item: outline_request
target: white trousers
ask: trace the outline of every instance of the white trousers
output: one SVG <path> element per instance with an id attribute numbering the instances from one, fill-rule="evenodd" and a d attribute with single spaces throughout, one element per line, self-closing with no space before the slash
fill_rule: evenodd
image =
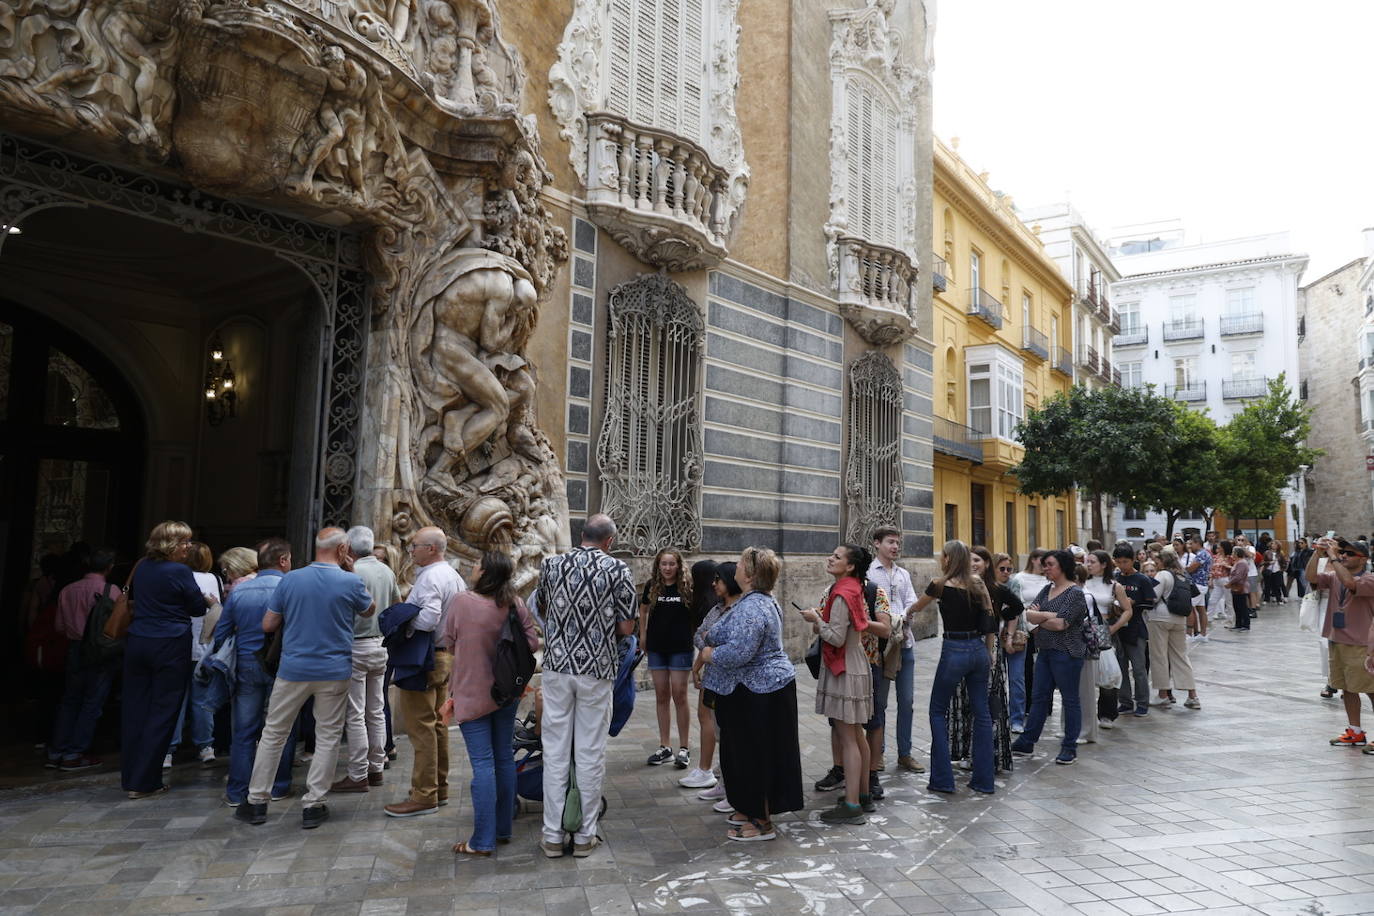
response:
<path id="1" fill-rule="evenodd" d="M 302 801 L 304 807 L 322 804 L 333 782 L 349 684 L 347 680 L 306 682 L 288 681 L 277 678 L 274 683 L 264 728 L 257 746 L 247 800 L 255 804 L 268 802 L 283 748 L 300 709 L 311 696 L 315 697 L 314 714 L 316 722 L 315 749 L 307 777 L 307 790 Z"/>
<path id="2" fill-rule="evenodd" d="M 1224 587 L 1214 582 L 1209 589 L 1207 611 L 1209 622 L 1229 621 L 1232 617 L 1231 592 Z"/>
<path id="3" fill-rule="evenodd" d="M 1098 688 L 1096 683 L 1098 659 L 1085 658 L 1081 669 L 1079 689 L 1081 712 L 1081 724 L 1078 737 L 1095 743 L 1100 739 L 1100 729 L 1098 718 Z M 1065 717 L 1063 706 L 1061 702 L 1060 709 L 1061 733 L 1064 729 Z"/>
<path id="4" fill-rule="evenodd" d="M 544 840 L 551 843 L 562 843 L 564 835 L 562 824 L 570 758 L 575 760 L 577 785 L 580 791 L 583 815 L 581 825 L 574 835 L 574 843 L 584 844 L 597 834 L 605 766 L 605 754 L 612 711 L 613 680 L 545 671 L 542 675 L 542 715 Z"/>
<path id="5" fill-rule="evenodd" d="M 386 762 L 385 746 L 384 681 L 388 657 L 387 651 L 382 645 L 382 637 L 354 639 L 345 724 L 345 732 L 347 739 L 347 776 L 354 781 L 365 779 L 369 772 L 381 773 Z"/>

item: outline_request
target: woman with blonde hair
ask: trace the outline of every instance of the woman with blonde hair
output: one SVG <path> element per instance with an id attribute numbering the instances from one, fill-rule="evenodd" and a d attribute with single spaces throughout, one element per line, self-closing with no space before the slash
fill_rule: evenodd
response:
<path id="1" fill-rule="evenodd" d="M 131 574 L 132 618 L 125 647 L 121 734 L 121 785 L 131 799 L 144 798 L 165 790 L 160 767 L 171 741 L 191 672 L 191 619 L 203 616 L 212 600 L 206 596 L 189 566 L 185 565 L 193 531 L 185 522 L 164 521 L 151 530 L 144 555 Z"/>
<path id="2" fill-rule="evenodd" d="M 240 582 L 250 580 L 256 577 L 257 565 L 257 554 L 255 550 L 245 547 L 233 547 L 220 554 L 219 565 L 225 584 L 225 601 Z"/>
<path id="3" fill-rule="evenodd" d="M 690 719 L 687 690 L 693 665 L 693 636 L 695 631 L 691 601 L 693 594 L 691 578 L 679 551 L 670 548 L 659 551 L 654 560 L 652 573 L 641 592 L 639 612 L 639 642 L 644 651 L 654 687 L 660 746 L 646 761 L 647 765 L 657 766 L 672 760 L 678 769 L 686 769 L 690 763 L 689 739 Z M 679 749 L 675 755 L 670 747 L 671 713 L 675 709 L 678 727 Z"/>
<path id="4" fill-rule="evenodd" d="M 974 570 L 973 553 L 963 541 L 949 540 L 942 547 L 940 576 L 932 580 L 912 611 L 914 615 L 938 599 L 943 632 L 942 650 L 931 689 L 929 708 L 931 738 L 929 790 L 944 793 L 956 792 L 950 752 L 949 731 L 949 705 L 958 687 L 965 687 L 972 712 L 971 744 L 972 774 L 968 787 L 982 794 L 994 794 L 993 725 L 988 701 L 991 660 L 999 625 L 986 583 Z"/>
<path id="5" fill-rule="evenodd" d="M 782 646 L 782 614 L 771 594 L 781 566 L 774 552 L 765 548 L 746 548 L 735 567 L 734 579 L 744 593 L 720 616 L 705 636 L 703 688 L 714 708 L 720 731 L 720 756 L 727 803 L 733 808 L 727 838 L 741 842 L 765 841 L 777 838 L 771 819 L 776 813 L 800 810 L 803 806 L 794 667 Z"/>
<path id="6" fill-rule="evenodd" d="M 1157 582 L 1155 589 L 1157 600 L 1148 617 L 1150 674 L 1151 684 L 1158 694 L 1150 705 L 1166 707 L 1175 702 L 1172 689 L 1186 690 L 1189 696 L 1184 705 L 1192 710 L 1201 708 L 1194 680 L 1193 672 L 1186 650 L 1186 633 L 1187 617 L 1174 614 L 1168 608 L 1168 598 L 1175 588 L 1189 590 L 1189 579 L 1172 548 L 1167 547 L 1160 551 L 1160 567 L 1155 576 Z"/>

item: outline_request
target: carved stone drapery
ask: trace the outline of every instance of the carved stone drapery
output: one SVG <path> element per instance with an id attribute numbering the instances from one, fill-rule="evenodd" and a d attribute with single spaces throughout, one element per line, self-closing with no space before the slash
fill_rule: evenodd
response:
<path id="1" fill-rule="evenodd" d="M 884 525 L 899 526 L 904 486 L 901 471 L 901 429 L 903 405 L 901 376 L 891 360 L 880 351 L 870 350 L 850 364 L 849 371 L 849 415 L 848 462 L 844 479 L 848 515 L 847 538 L 851 543 L 866 544 L 871 542 L 873 530 Z"/>
<path id="2" fill-rule="evenodd" d="M 548 177 L 533 124 L 517 111 L 524 80 L 517 56 L 502 41 L 496 8 L 484 0 L 0 0 L 0 116 L 12 127 L 136 164 L 151 175 L 124 180 L 117 168 L 67 168 L 56 195 L 40 181 L 1 193 L 6 219 L 69 200 L 128 207 L 129 212 L 270 247 L 303 268 L 334 310 L 326 316 L 335 347 L 328 357 L 318 519 L 367 523 L 399 547 L 419 524 L 441 524 L 460 555 L 501 547 L 516 553 L 518 584 L 529 583 L 541 558 L 567 544 L 567 515 L 559 466 L 533 415 L 534 370 L 524 352 L 540 301 L 566 252 L 566 239 L 538 198 Z M 321 233 L 337 235 L 336 260 L 323 263 Z M 51 173 L 50 164 L 34 160 L 23 167 Z"/>
<path id="3" fill-rule="evenodd" d="M 605 413 L 596 454 L 603 488 L 602 510 L 616 519 L 619 530 L 618 543 L 638 555 L 651 555 L 668 546 L 689 551 L 699 548 L 701 536 L 699 498 L 703 467 L 700 391 L 705 329 L 702 313 L 681 286 L 659 273 L 624 283 L 611 291 L 609 303 L 610 329 Z"/>
<path id="4" fill-rule="evenodd" d="M 711 172 L 723 171 L 723 179 L 711 186 L 715 200 L 702 231 L 682 231 L 684 223 L 665 220 L 646 228 L 605 227 L 614 234 L 618 228 L 628 249 L 646 262 L 676 271 L 715 262 L 720 258 L 736 224 L 747 190 L 749 176 L 736 109 L 739 76 L 737 12 L 740 0 L 706 0 L 705 122 L 701 137 L 675 138 L 703 148 Z M 550 72 L 549 104 L 570 146 L 570 162 L 579 179 L 591 190 L 612 187 L 612 180 L 596 173 L 607 160 L 593 154 L 597 124 L 609 107 L 603 89 L 603 63 L 607 58 L 606 5 L 598 0 L 577 0 Z M 681 234 L 681 244 L 672 240 Z"/>

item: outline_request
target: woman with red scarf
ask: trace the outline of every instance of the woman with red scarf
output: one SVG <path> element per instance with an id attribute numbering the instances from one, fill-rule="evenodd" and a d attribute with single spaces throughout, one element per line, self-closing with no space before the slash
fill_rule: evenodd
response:
<path id="1" fill-rule="evenodd" d="M 875 810 L 865 775 L 870 769 L 869 746 L 863 728 L 873 714 L 873 693 L 870 663 L 860 638 L 865 630 L 882 637 L 888 634 L 886 622 L 870 620 L 864 594 L 864 582 L 873 555 L 863 547 L 847 544 L 839 546 L 827 560 L 826 571 L 835 579 L 820 609 L 801 612 L 821 638 L 822 660 L 816 695 L 816 712 L 828 717 L 838 739 L 845 773 L 854 774 L 846 779 L 845 797 L 819 816 L 829 823 L 866 824 L 865 813 Z"/>

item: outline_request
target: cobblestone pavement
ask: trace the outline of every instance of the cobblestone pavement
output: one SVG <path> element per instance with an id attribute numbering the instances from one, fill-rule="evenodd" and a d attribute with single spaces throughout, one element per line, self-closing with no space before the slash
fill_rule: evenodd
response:
<path id="1" fill-rule="evenodd" d="M 652 695 L 643 695 L 630 727 L 610 745 L 606 846 L 587 859 L 546 860 L 537 854 L 536 814 L 517 818 L 515 842 L 487 861 L 456 861 L 448 847 L 470 827 L 461 737 L 453 733 L 455 798 L 439 815 L 400 820 L 384 817 L 380 807 L 403 796 L 408 778 L 407 747 L 380 792 L 330 798 L 332 819 L 318 831 L 301 831 L 298 803 L 273 805 L 266 826 L 238 824 L 218 802 L 223 770 L 177 769 L 171 793 L 149 800 L 125 801 L 110 775 L 69 780 L 53 791 L 6 795 L 0 808 L 0 911 L 80 914 L 213 912 L 266 914 L 605 913 L 689 912 L 1102 914 L 1204 911 L 1210 914 L 1374 914 L 1374 826 L 1367 801 L 1374 792 L 1374 758 L 1326 743 L 1345 726 L 1338 701 L 1322 700 L 1317 639 L 1296 629 L 1296 603 L 1263 611 L 1251 634 L 1219 632 L 1191 652 L 1200 682 L 1203 710 L 1174 709 L 1123 720 L 1068 768 L 1051 765 L 1052 739 L 999 784 L 996 796 L 938 796 L 924 791 L 925 776 L 887 772 L 888 797 L 865 827 L 822 827 L 815 813 L 834 796 L 812 797 L 806 814 L 779 819 L 777 842 L 745 845 L 726 842 L 722 820 L 675 782 L 681 771 L 643 766 L 656 741 Z M 810 713 L 812 681 L 802 669 L 802 741 L 808 786 L 828 768 L 828 742 L 822 719 Z M 917 741 L 927 734 L 924 705 L 939 643 L 928 639 L 918 649 Z"/>

